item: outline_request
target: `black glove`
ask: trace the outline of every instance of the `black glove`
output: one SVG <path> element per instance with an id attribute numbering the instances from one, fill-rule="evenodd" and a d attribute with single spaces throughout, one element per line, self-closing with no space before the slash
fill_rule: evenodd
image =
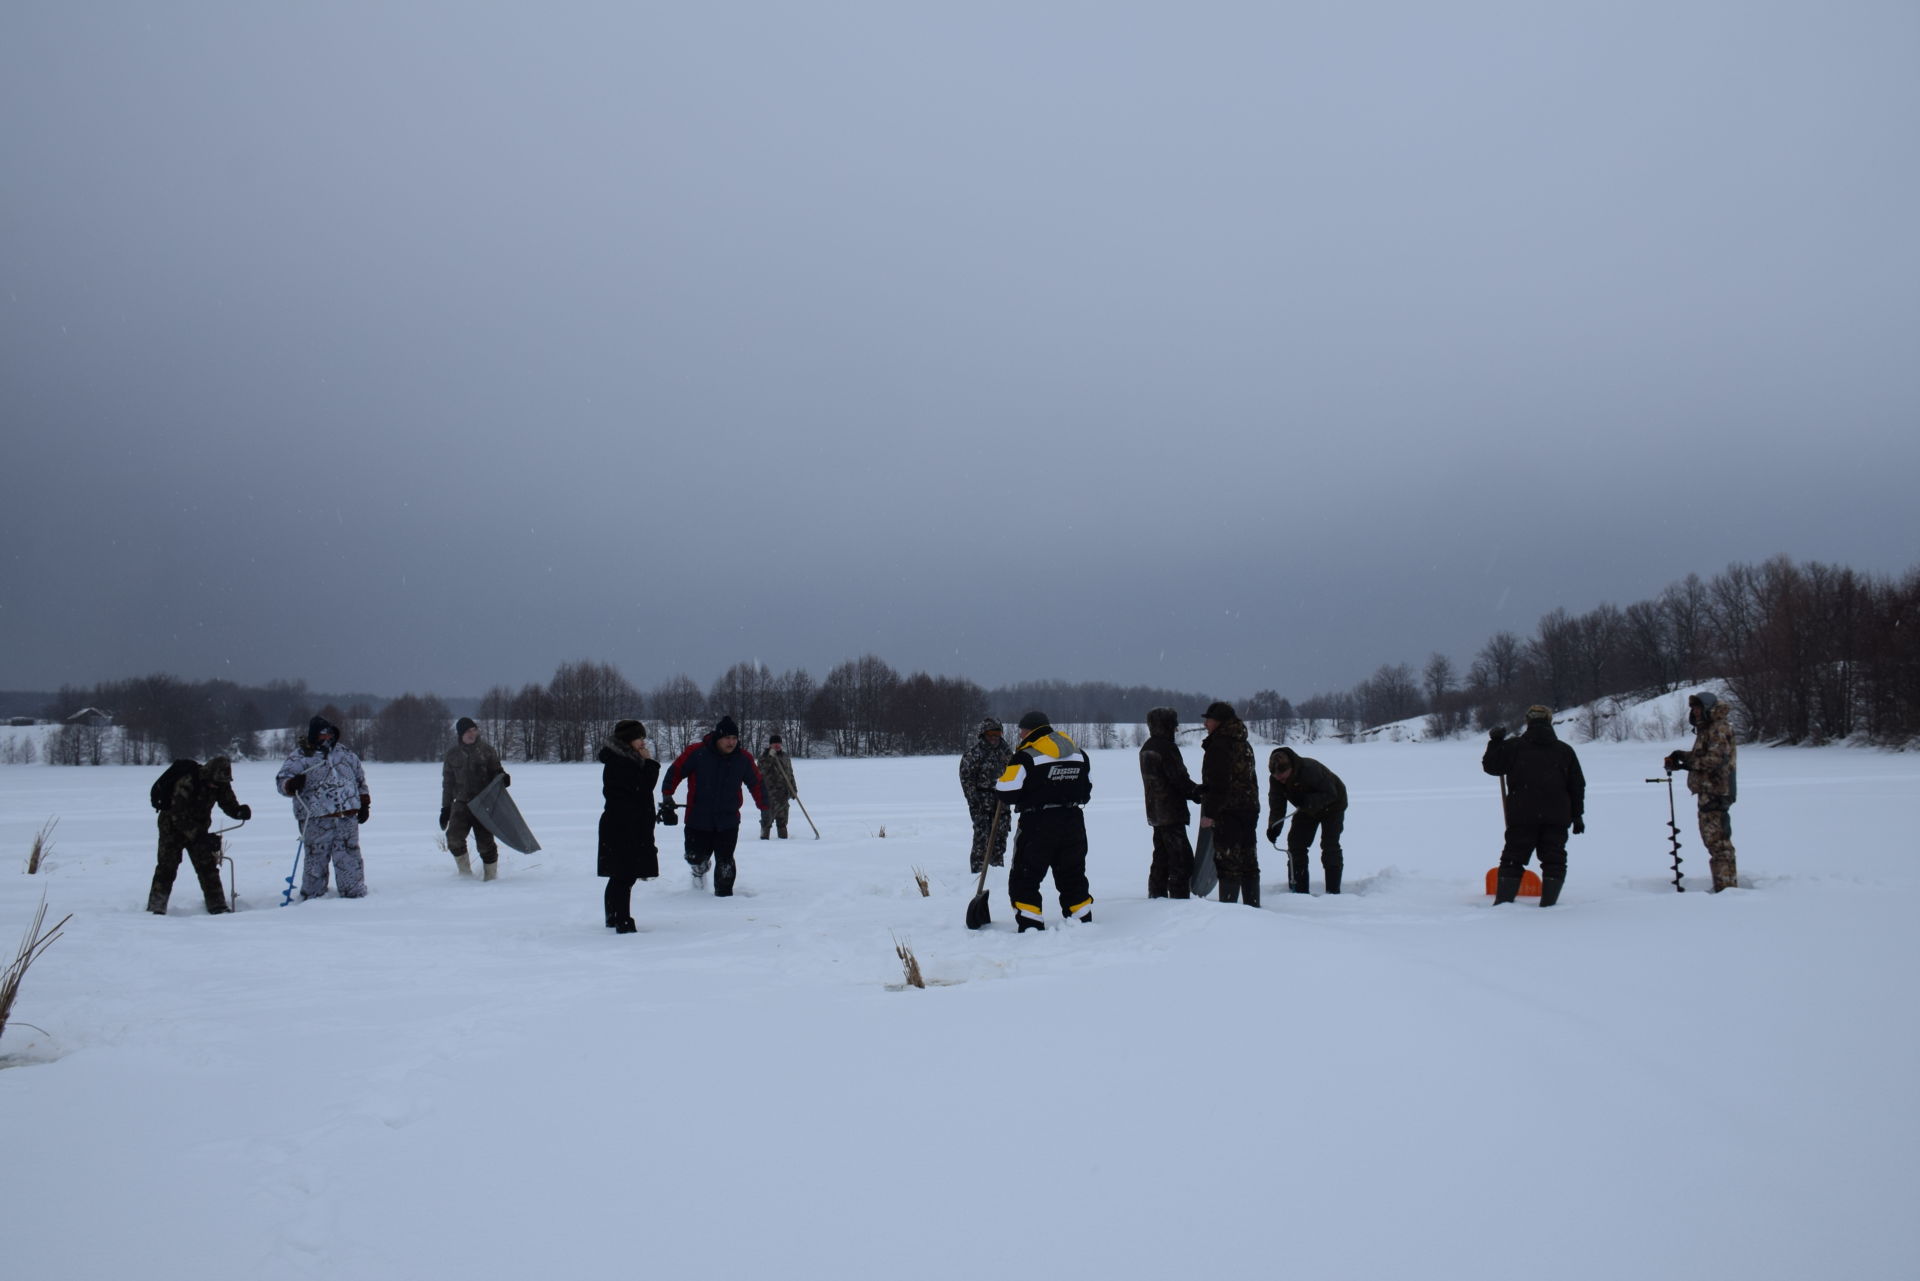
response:
<path id="1" fill-rule="evenodd" d="M 237 816 L 240 821 L 247 821 L 251 819 L 252 813 L 250 806 L 242 803 L 238 808 Z"/>
<path id="2" fill-rule="evenodd" d="M 1577 835 L 1584 834 L 1586 829 L 1583 817 L 1577 815 L 1572 822 L 1572 834 Z"/>
<path id="3" fill-rule="evenodd" d="M 361 804 L 355 818 L 359 824 L 365 824 L 370 818 L 370 796 L 366 794 L 361 794 L 360 799 Z"/>
<path id="4" fill-rule="evenodd" d="M 1489 737 L 1492 742 L 1499 742 L 1508 736 L 1509 731 L 1507 727 L 1503 725 L 1496 725 L 1489 732 Z"/>
<path id="5" fill-rule="evenodd" d="M 1266 839 L 1272 844 L 1278 845 L 1278 838 L 1282 830 L 1283 822 L 1275 821 L 1268 825 L 1265 832 Z"/>
<path id="6" fill-rule="evenodd" d="M 1677 769 L 1686 769 L 1687 753 L 1680 751 L 1675 751 L 1668 754 L 1664 762 L 1666 771 L 1671 772 Z"/>
<path id="7" fill-rule="evenodd" d="M 663 799 L 659 807 L 657 817 L 660 824 L 667 826 L 675 826 L 678 822 L 676 801 L 669 797 Z"/>
<path id="8" fill-rule="evenodd" d="M 503 788 L 509 787 L 511 782 L 511 775 L 503 770 L 500 776 L 501 780 L 501 784 Z"/>
<path id="9" fill-rule="evenodd" d="M 284 786 L 288 796 L 297 793 L 305 785 L 306 779 L 305 774 L 295 774 L 286 780 Z"/>
<path id="10" fill-rule="evenodd" d="M 445 831 L 448 827 L 450 816 L 450 808 L 444 805 L 439 812 L 438 819 L 438 825 L 441 831 Z"/>

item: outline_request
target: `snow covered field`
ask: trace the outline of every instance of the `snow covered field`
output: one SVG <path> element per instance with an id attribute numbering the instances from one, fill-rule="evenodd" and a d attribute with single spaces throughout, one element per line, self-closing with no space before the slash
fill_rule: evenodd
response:
<path id="1" fill-rule="evenodd" d="M 797 763 L 805 798 L 825 838 L 741 844 L 740 894 L 728 901 L 694 891 L 665 828 L 662 879 L 635 889 L 636 936 L 605 930 L 593 864 L 598 768 L 513 766 L 514 792 L 546 850 L 506 860 L 501 881 L 460 880 L 434 844 L 438 767 L 370 764 L 374 819 L 363 831 L 371 896 L 279 908 L 296 835 L 267 761 L 237 766 L 236 791 L 259 815 L 230 839 L 243 910 L 209 919 L 184 866 L 166 920 L 142 911 L 152 864 L 151 768 L 0 767 L 0 944 L 10 953 L 43 891 L 68 930 L 30 973 L 0 1048 L 0 1234 L 10 1278 L 968 1277 L 1910 1278 L 1919 1272 L 1916 979 L 1914 805 L 1920 753 L 1745 749 L 1734 823 L 1745 891 L 1672 893 L 1664 789 L 1643 783 L 1674 742 L 1583 745 L 1589 817 L 1560 906 L 1491 908 L 1480 887 L 1500 845 L 1496 782 L 1478 772 L 1480 741 L 1308 746 L 1350 783 L 1347 894 L 1287 895 L 1282 855 L 1265 852 L 1265 908 L 1144 900 L 1149 842 L 1132 751 L 1096 753 L 1090 822 L 1095 921 L 1016 937 L 997 870 L 991 929 L 965 930 L 967 824 L 950 758 Z M 20 875 L 33 832 L 51 815 L 61 819 L 44 873 Z M 1708 867 L 1681 794 L 1688 888 L 1703 891 Z M 911 943 L 934 987 L 903 990 L 893 934 Z"/>

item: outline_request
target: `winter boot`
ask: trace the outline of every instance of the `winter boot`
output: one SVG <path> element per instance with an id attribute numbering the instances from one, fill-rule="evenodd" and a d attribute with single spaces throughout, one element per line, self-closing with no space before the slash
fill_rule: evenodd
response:
<path id="1" fill-rule="evenodd" d="M 760 840 L 769 840 L 771 835 L 771 822 L 763 822 L 760 827 Z"/>
<path id="2" fill-rule="evenodd" d="M 731 857 L 718 859 L 715 865 L 715 887 L 714 892 L 716 897 L 729 897 L 733 894 L 736 871 L 736 862 Z"/>
<path id="3" fill-rule="evenodd" d="M 1710 865 L 1712 877 L 1712 893 L 1718 893 L 1724 890 L 1737 887 L 1736 865 L 1732 859 L 1710 858 Z"/>
<path id="4" fill-rule="evenodd" d="M 467 853 L 463 852 L 454 855 L 459 876 L 471 877 L 473 873 L 470 858 Z"/>
<path id="5" fill-rule="evenodd" d="M 1260 906 L 1261 889 L 1258 875 L 1244 877 L 1240 883 L 1241 901 L 1246 905 L 1257 908 Z"/>
<path id="6" fill-rule="evenodd" d="M 498 861 L 483 861 L 483 880 L 489 882 L 496 880 L 498 876 Z"/>
<path id="7" fill-rule="evenodd" d="M 780 821 L 777 825 L 777 832 L 779 839 L 789 839 L 788 826 L 785 821 Z"/>
<path id="8" fill-rule="evenodd" d="M 1509 871 L 1506 867 L 1502 867 L 1497 878 L 1494 905 L 1513 903 L 1518 894 L 1522 879 L 1522 874 L 1520 870 Z"/>
<path id="9" fill-rule="evenodd" d="M 637 924 L 630 916 L 621 918 L 614 925 L 616 934 L 630 934 L 637 933 Z"/>
<path id="10" fill-rule="evenodd" d="M 1557 901 L 1565 879 L 1564 874 L 1558 875 L 1547 874 L 1542 877 L 1542 889 L 1539 906 L 1544 907 L 1553 906 Z"/>
<path id="11" fill-rule="evenodd" d="M 1331 895 L 1340 893 L 1343 870 L 1343 860 L 1338 858 L 1330 859 L 1323 858 L 1323 868 L 1325 879 L 1325 892 Z"/>
<path id="12" fill-rule="evenodd" d="M 153 914 L 165 915 L 177 869 L 159 866 L 155 871 L 150 888 L 147 910 Z"/>
<path id="13" fill-rule="evenodd" d="M 1218 898 L 1221 903 L 1237 903 L 1239 898 L 1239 883 L 1237 878 L 1220 873 L 1218 877 Z"/>
<path id="14" fill-rule="evenodd" d="M 1308 894 L 1310 886 L 1308 867 L 1308 855 L 1304 852 L 1296 854 L 1290 852 L 1288 856 L 1288 886 L 1291 893 Z"/>
<path id="15" fill-rule="evenodd" d="M 1044 931 L 1046 927 L 1044 922 L 1031 919 L 1024 915 L 1016 913 L 1017 927 L 1017 933 L 1023 933 L 1030 929 Z"/>

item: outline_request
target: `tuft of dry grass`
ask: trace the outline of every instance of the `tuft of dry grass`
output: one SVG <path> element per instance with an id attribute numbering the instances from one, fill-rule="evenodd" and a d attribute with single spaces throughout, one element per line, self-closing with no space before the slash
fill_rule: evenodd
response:
<path id="1" fill-rule="evenodd" d="M 878 830 L 876 834 L 878 838 L 885 839 L 887 834 L 884 824 L 878 828 Z"/>
<path id="2" fill-rule="evenodd" d="M 911 986 L 924 989 L 926 984 L 916 957 L 907 943 L 894 936 L 897 954 L 903 963 L 906 983 Z"/>
<path id="3" fill-rule="evenodd" d="M 927 875 L 919 866 L 914 866 L 911 870 L 915 880 L 923 897 L 930 897 L 929 880 Z"/>
<path id="4" fill-rule="evenodd" d="M 26 871 L 30 875 L 38 872 L 47 854 L 49 854 L 53 846 L 52 832 L 59 821 L 57 817 L 50 817 L 42 826 L 33 838 Z"/>
<path id="5" fill-rule="evenodd" d="M 71 919 L 70 913 L 50 930 L 43 931 L 42 927 L 46 913 L 46 903 L 44 893 L 40 905 L 13 961 L 0 978 L 0 1035 L 3 1033 L 22 979 L 30 966 L 60 934 L 61 930 Z"/>

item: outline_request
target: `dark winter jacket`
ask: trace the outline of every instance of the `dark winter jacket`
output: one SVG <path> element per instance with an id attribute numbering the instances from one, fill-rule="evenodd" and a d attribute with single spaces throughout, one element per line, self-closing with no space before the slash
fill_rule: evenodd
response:
<path id="1" fill-rule="evenodd" d="M 1253 754 L 1244 723 L 1237 718 L 1222 721 L 1203 741 L 1201 812 L 1203 816 L 1218 819 L 1223 816 L 1251 817 L 1256 819 L 1260 811 L 1260 795 Z"/>
<path id="2" fill-rule="evenodd" d="M 1201 789 L 1192 779 L 1176 741 L 1177 713 L 1171 708 L 1155 708 L 1148 712 L 1146 721 L 1150 736 L 1140 749 L 1139 760 L 1144 790 L 1146 817 L 1150 826 L 1187 826 L 1189 819 L 1188 802 L 1201 800 Z"/>
<path id="3" fill-rule="evenodd" d="M 763 781 L 753 756 L 742 747 L 723 755 L 716 745 L 717 731 L 688 746 L 670 766 L 660 789 L 663 797 L 670 798 L 683 779 L 688 786 L 684 824 L 691 829 L 710 831 L 721 831 L 741 825 L 741 789 L 745 787 L 759 810 L 766 811 L 768 803 Z"/>
<path id="4" fill-rule="evenodd" d="M 1523 734 L 1489 743 L 1482 759 L 1485 773 L 1507 778 L 1506 817 L 1509 826 L 1532 825 L 1567 826 L 1584 815 L 1585 779 L 1574 748 L 1558 739 L 1549 720 L 1529 721 Z"/>
<path id="5" fill-rule="evenodd" d="M 1060 806 L 1085 804 L 1091 797 L 1090 761 L 1071 739 L 1047 726 L 1040 726 L 1025 734 L 995 786 L 995 795 L 1021 813 Z"/>
<path id="6" fill-rule="evenodd" d="M 443 758 L 441 806 L 446 808 L 469 801 L 480 794 L 494 777 L 505 772 L 496 750 L 483 739 L 478 738 L 472 745 L 457 741 Z"/>
<path id="7" fill-rule="evenodd" d="M 608 738 L 597 755 L 603 767 L 602 784 L 604 807 L 599 826 L 597 875 L 648 880 L 659 875 L 655 830 L 656 816 L 653 789 L 661 771 L 659 763 L 636 752 L 629 744 Z"/>
<path id="8" fill-rule="evenodd" d="M 1013 747 L 1002 738 L 997 742 L 986 737 L 989 731 L 1004 731 L 1000 721 L 987 717 L 982 723 L 975 742 L 964 753 L 959 764 L 959 782 L 970 809 L 985 805 L 990 807 L 994 787 L 1012 755 Z"/>
<path id="9" fill-rule="evenodd" d="M 192 761 L 177 761 L 166 773 L 173 781 L 155 791 L 161 792 L 158 819 L 160 827 L 185 835 L 198 835 L 208 831 L 215 805 L 231 818 L 243 820 L 251 817 L 251 809 L 239 803 L 231 785 L 231 766 L 227 757 L 214 757 L 203 767 Z"/>
<path id="10" fill-rule="evenodd" d="M 1348 808 L 1348 795 L 1344 782 L 1330 769 L 1316 760 L 1299 756 L 1290 748 L 1282 746 L 1274 749 L 1269 758 L 1268 824 L 1271 828 L 1283 821 L 1289 804 L 1310 819 L 1323 819 Z M 1277 776 L 1279 770 L 1289 762 L 1293 768 L 1284 783 Z"/>

